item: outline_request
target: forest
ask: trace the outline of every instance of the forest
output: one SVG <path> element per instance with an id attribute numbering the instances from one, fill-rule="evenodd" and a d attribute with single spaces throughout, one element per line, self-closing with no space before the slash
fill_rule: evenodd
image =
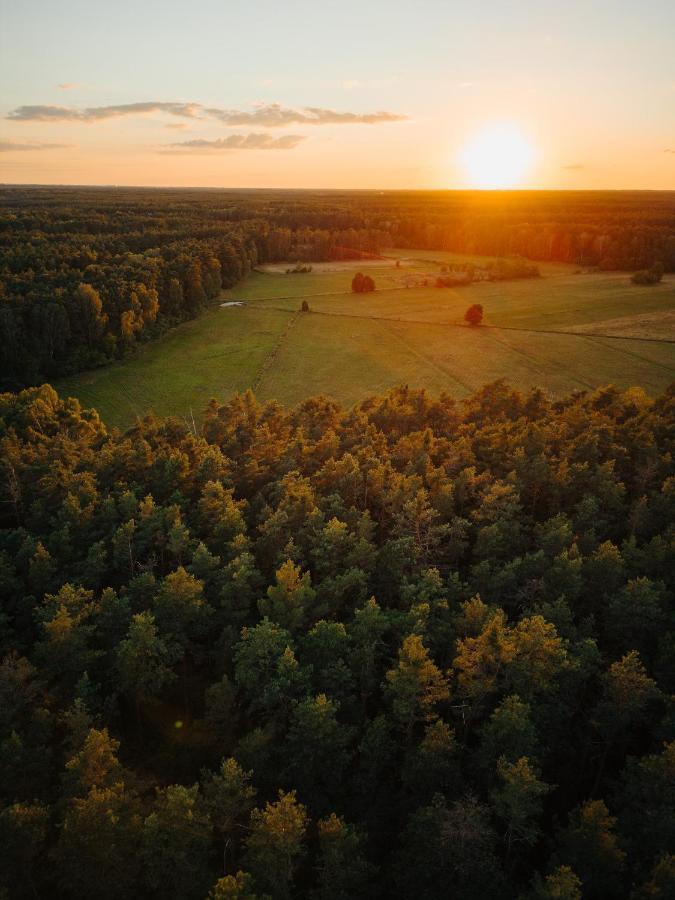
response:
<path id="1" fill-rule="evenodd" d="M 478 255 L 572 262 L 587 268 L 675 271 L 675 198 L 672 193 L 610 192 L 433 192 L 242 191 L 26 187 L 2 187 L 0 219 L 0 390 L 17 390 L 112 362 L 174 325 L 195 317 L 226 288 L 234 286 L 259 264 L 282 261 L 311 261 L 372 257 L 388 247 L 447 250 Z"/>
<path id="2" fill-rule="evenodd" d="M 346 900 L 350 898 L 456 898 L 460 900 L 644 900 L 675 895 L 675 615 L 672 600 L 675 583 L 675 388 L 651 399 L 640 389 L 581 391 L 554 402 L 538 389 L 522 394 L 496 381 L 461 402 L 403 387 L 346 409 L 319 395 L 291 409 L 244 394 L 209 403 L 200 426 L 148 415 L 125 433 L 107 428 L 97 413 L 43 385 L 0 395 L 0 611 L 0 894 L 7 897 Z M 245 221 L 221 220 L 215 210 L 196 238 L 180 210 L 158 212 L 154 233 L 130 230 L 135 200 L 116 224 L 109 210 L 66 222 L 62 198 L 50 190 L 40 211 L 16 206 L 14 233 L 44 237 L 7 244 L 9 309 L 23 315 L 18 288 L 32 271 L 35 289 L 22 303 L 36 309 L 53 287 L 51 304 L 66 309 L 81 282 L 102 296 L 105 273 L 121 262 L 100 314 L 113 319 L 135 292 L 140 307 L 169 280 L 187 277 L 195 261 L 217 260 L 228 278 L 272 250 Z M 289 216 L 307 229 L 325 229 L 332 212 L 299 210 L 280 216 L 271 234 L 292 234 Z M 134 278 L 156 277 L 142 296 Z"/>

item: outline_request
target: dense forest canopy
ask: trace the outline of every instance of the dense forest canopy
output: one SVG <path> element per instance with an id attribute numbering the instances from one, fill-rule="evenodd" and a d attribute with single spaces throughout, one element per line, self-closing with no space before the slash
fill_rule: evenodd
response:
<path id="1" fill-rule="evenodd" d="M 44 386 L 1 396 L 0 667 L 0 879 L 8 897 L 289 898 L 565 898 L 667 898 L 675 889 L 675 614 L 672 601 L 675 582 L 675 391 L 651 400 L 642 391 L 608 388 L 552 402 L 538 390 L 523 396 L 496 382 L 461 403 L 402 388 L 347 410 L 318 396 L 289 411 L 248 394 L 208 405 L 200 433 L 178 420 L 147 417 L 125 434 L 107 430 L 96 413 Z M 88 226 L 82 237 L 116 243 Z M 243 229 L 240 247 L 254 247 Z"/>
<path id="2" fill-rule="evenodd" d="M 500 257 L 520 256 L 535 260 L 554 260 L 612 269 L 675 271 L 675 192 L 295 192 L 33 187 L 3 187 L 0 217 L 0 389 L 13 390 L 111 361 L 174 324 L 193 317 L 224 288 L 233 286 L 259 263 L 292 260 L 310 261 L 373 255 L 388 247 L 447 250 Z"/>

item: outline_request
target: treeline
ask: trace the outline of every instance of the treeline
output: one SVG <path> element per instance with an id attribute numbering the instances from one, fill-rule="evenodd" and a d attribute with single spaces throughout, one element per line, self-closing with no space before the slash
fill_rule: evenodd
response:
<path id="1" fill-rule="evenodd" d="M 383 195 L 360 201 L 368 215 L 387 220 L 396 246 L 436 249 L 501 257 L 519 256 L 538 261 L 557 261 L 604 269 L 644 270 L 658 263 L 667 271 L 675 271 L 675 195 L 671 192 L 433 192 Z"/>
<path id="2" fill-rule="evenodd" d="M 675 272 L 675 194 L 671 192 L 585 191 L 405 191 L 367 192 L 305 193 L 301 202 L 293 195 L 270 195 L 266 207 L 293 229 L 301 219 L 315 228 L 367 228 L 387 235 L 383 246 L 443 250 L 496 257 L 522 257 L 537 261 L 558 261 L 605 269 L 639 270 L 661 264 L 666 272 Z"/>
<path id="3" fill-rule="evenodd" d="M 462 402 L 401 388 L 346 410 L 319 396 L 290 411 L 247 395 L 209 404 L 199 433 L 175 419 L 145 418 L 125 434 L 109 433 L 97 414 L 43 386 L 0 397 L 0 653 L 0 883 L 8 897 L 289 898 L 456 898 L 460 900 L 670 898 L 675 888 L 675 721 L 674 390 L 652 401 L 638 388 L 622 393 L 611 387 L 553 402 L 536 390 L 524 396 L 497 382 Z"/>
<path id="4" fill-rule="evenodd" d="M 176 323 L 193 317 L 224 288 L 233 286 L 259 263 L 372 257 L 388 246 L 445 250 L 492 256 L 564 261 L 610 269 L 675 271 L 675 201 L 673 193 L 391 192 L 280 192 L 4 187 L 0 217 L 0 389 L 16 389 L 108 362 Z"/>

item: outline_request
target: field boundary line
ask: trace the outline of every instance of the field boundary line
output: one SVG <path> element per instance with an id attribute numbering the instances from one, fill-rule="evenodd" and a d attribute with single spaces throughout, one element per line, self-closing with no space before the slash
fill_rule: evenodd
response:
<path id="1" fill-rule="evenodd" d="M 277 359 L 283 344 L 302 313 L 299 309 L 293 313 L 286 325 L 279 334 L 270 352 L 265 358 L 252 383 L 252 390 L 255 392 L 259 387 L 264 377 L 267 372 Z"/>
<path id="2" fill-rule="evenodd" d="M 310 314 L 317 315 L 392 322 L 465 329 L 489 329 L 499 331 L 509 331 L 533 334 L 560 335 L 581 338 L 601 338 L 605 340 L 630 341 L 638 341 L 661 344 L 675 344 L 675 339 L 639 337 L 578 332 L 549 329 L 538 329 L 490 324 L 483 324 L 477 327 L 456 322 L 444 322 L 391 317 L 341 312 L 332 312 L 324 310 L 310 310 Z M 264 308 L 277 311 L 292 312 L 288 308 L 269 305 Z M 304 299 L 304 298 L 275 298 L 273 299 Z"/>

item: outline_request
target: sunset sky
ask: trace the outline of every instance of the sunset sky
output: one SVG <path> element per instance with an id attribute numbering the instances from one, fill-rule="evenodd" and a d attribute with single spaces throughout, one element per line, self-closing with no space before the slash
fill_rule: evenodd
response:
<path id="1" fill-rule="evenodd" d="M 519 187 L 536 188 L 675 188 L 675 3 L 670 0 L 565 0 L 476 0 L 472 3 L 293 0 L 195 0 L 191 3 L 149 0 L 106 2 L 75 0 L 0 0 L 0 181 L 7 183 L 52 183 L 242 187 L 407 188 Z"/>

